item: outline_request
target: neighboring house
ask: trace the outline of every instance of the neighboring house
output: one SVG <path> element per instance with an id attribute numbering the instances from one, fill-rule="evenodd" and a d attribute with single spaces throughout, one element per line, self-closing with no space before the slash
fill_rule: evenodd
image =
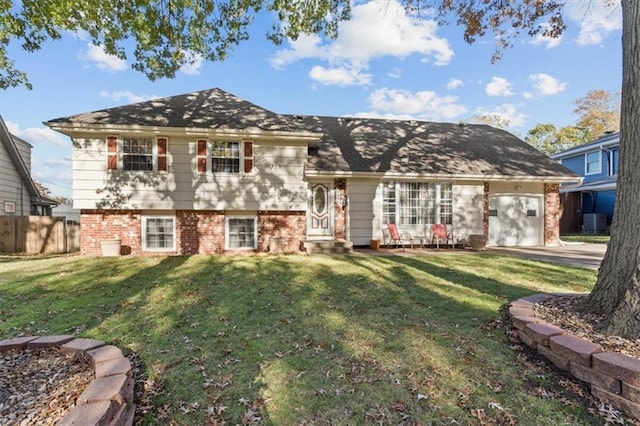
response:
<path id="1" fill-rule="evenodd" d="M 0 183 L 0 216 L 24 216 L 35 215 L 50 216 L 52 207 L 59 203 L 42 196 L 35 185 L 31 177 L 31 145 L 27 142 L 16 136 L 10 134 L 1 116 L 0 119 Z"/>
<path id="2" fill-rule="evenodd" d="M 80 218 L 80 209 L 74 209 L 72 204 L 70 201 L 65 203 L 60 204 L 52 209 L 52 216 L 57 217 L 65 217 L 66 221 L 78 222 L 79 224 Z"/>
<path id="3" fill-rule="evenodd" d="M 578 186 L 571 186 L 561 189 L 561 197 L 563 209 L 561 224 L 561 232 L 566 233 L 583 231 L 587 232 L 602 233 L 607 232 L 613 216 L 616 192 L 617 174 L 619 162 L 619 152 L 620 134 L 619 132 L 606 134 L 594 141 L 575 147 L 552 156 L 556 160 L 577 174 L 584 177 L 582 185 Z"/>
<path id="4" fill-rule="evenodd" d="M 446 223 L 459 242 L 474 234 L 484 235 L 491 246 L 539 246 L 559 243 L 559 184 L 580 181 L 579 177 L 508 132 L 483 125 L 452 124 L 374 119 L 279 115 L 218 89 L 213 89 L 51 120 L 45 125 L 73 138 L 73 206 L 81 210 L 81 247 L 84 254 L 100 254 L 100 241 L 116 237 L 122 240 L 123 253 L 217 253 L 229 250 L 267 251 L 274 240 L 289 250 L 298 250 L 303 242 L 311 240 L 346 240 L 356 245 L 366 245 L 383 238 L 383 225 L 395 222 L 401 231 L 427 237 L 431 223 Z"/>

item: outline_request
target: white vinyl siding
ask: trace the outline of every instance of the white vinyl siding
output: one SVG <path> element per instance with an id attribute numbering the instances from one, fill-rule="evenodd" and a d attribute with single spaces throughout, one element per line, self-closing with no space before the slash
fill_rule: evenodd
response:
<path id="1" fill-rule="evenodd" d="M 347 184 L 348 208 L 348 227 L 349 233 L 346 237 L 352 241 L 354 245 L 369 245 L 371 239 L 381 232 L 380 227 L 381 202 L 376 198 L 379 185 L 379 179 L 348 179 Z"/>
<path id="2" fill-rule="evenodd" d="M 12 203 L 15 207 L 15 212 L 10 215 L 21 216 L 26 216 L 30 215 L 31 196 L 19 173 L 16 165 L 14 165 L 6 149 L 4 144 L 0 142 L 0 183 L 0 211 L 0 215 L 5 215 L 5 203 Z M 27 167 L 30 167 L 30 146 L 24 144 L 16 141 L 17 148 Z"/>
<path id="3" fill-rule="evenodd" d="M 382 225 L 386 223 L 384 212 L 383 184 L 377 179 L 366 179 L 348 179 L 347 184 L 347 192 L 349 199 L 348 209 L 349 239 L 356 245 L 369 245 L 371 239 L 377 239 L 382 240 Z M 483 207 L 484 187 L 482 183 L 474 182 L 456 182 L 441 190 L 440 209 L 440 215 L 446 218 L 451 216 L 451 223 L 447 226 L 456 236 L 456 240 L 465 240 L 470 234 L 483 234 Z M 400 230 L 417 237 L 425 237 L 429 235 L 430 224 L 409 224 L 403 225 L 397 224 Z"/>
<path id="4" fill-rule="evenodd" d="M 264 141 L 253 139 L 253 172 L 249 174 L 201 174 L 197 172 L 197 140 L 201 138 L 169 136 L 167 159 L 170 169 L 164 173 L 132 172 L 120 173 L 106 170 L 106 135 L 98 137 L 84 134 L 85 138 L 73 139 L 76 146 L 73 151 L 73 196 L 75 208 L 93 209 L 98 207 L 176 210 L 306 210 L 307 196 L 307 184 L 303 179 L 304 167 L 307 157 L 307 144 L 303 141 L 287 141 L 285 146 L 270 140 Z"/>

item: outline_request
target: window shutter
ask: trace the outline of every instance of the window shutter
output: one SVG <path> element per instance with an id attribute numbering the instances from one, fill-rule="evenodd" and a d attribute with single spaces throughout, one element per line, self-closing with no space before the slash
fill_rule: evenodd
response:
<path id="1" fill-rule="evenodd" d="M 197 140 L 197 168 L 198 172 L 203 173 L 207 171 L 207 140 Z"/>
<path id="2" fill-rule="evenodd" d="M 244 173 L 251 173 L 253 168 L 253 142 L 247 141 L 248 142 L 244 142 Z"/>
<path id="3" fill-rule="evenodd" d="M 113 136 L 109 136 L 107 139 L 107 170 L 118 170 L 118 144 L 117 137 Z"/>
<path id="4" fill-rule="evenodd" d="M 167 138 L 157 138 L 157 170 L 161 172 L 167 172 Z"/>

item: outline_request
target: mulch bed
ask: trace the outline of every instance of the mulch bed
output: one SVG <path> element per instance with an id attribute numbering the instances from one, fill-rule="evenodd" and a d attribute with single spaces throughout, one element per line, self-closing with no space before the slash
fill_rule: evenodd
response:
<path id="1" fill-rule="evenodd" d="M 0 425 L 53 425 L 69 411 L 75 404 L 76 400 L 93 379 L 94 371 L 86 359 L 69 357 L 59 352 L 58 347 L 39 350 L 11 351 L 0 354 Z"/>

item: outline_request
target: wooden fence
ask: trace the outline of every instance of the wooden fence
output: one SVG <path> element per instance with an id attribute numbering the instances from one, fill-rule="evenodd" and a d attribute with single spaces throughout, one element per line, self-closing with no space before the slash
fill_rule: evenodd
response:
<path id="1" fill-rule="evenodd" d="M 0 216 L 0 252 L 5 253 L 38 254 L 65 253 L 77 252 L 80 248 L 80 223 L 66 221 L 65 217 L 31 216 Z"/>

